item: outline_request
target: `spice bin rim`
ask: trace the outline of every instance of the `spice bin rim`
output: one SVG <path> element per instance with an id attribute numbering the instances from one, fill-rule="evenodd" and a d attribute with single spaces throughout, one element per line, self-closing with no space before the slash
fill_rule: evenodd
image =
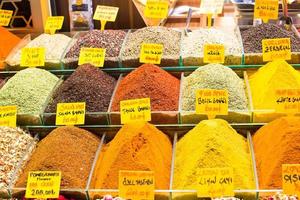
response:
<path id="1" fill-rule="evenodd" d="M 119 190 L 114 188 L 112 189 L 90 188 L 90 185 L 96 163 L 104 145 L 106 142 L 105 140 L 109 141 L 113 140 L 116 135 L 122 126 L 118 125 L 119 126 L 113 126 L 112 125 L 113 129 L 104 130 L 101 128 L 109 128 L 106 126 L 80 126 L 79 128 L 86 130 L 97 136 L 101 140 L 99 144 L 92 163 L 87 182 L 85 188 L 66 188 L 59 190 L 62 192 L 80 192 L 91 198 L 90 193 L 101 192 L 116 192 Z M 154 125 L 167 136 L 172 144 L 172 157 L 170 171 L 170 182 L 169 186 L 170 188 L 166 190 L 156 189 L 154 193 L 168 193 L 168 195 L 172 195 L 174 193 L 196 193 L 198 190 L 176 190 L 172 188 L 174 173 L 174 168 L 176 156 L 176 145 L 179 140 L 182 137 L 195 127 L 195 125 L 181 126 L 184 129 L 180 130 L 172 128 L 178 126 Z M 255 163 L 255 157 L 253 149 L 252 137 L 255 133 L 251 134 L 249 129 L 244 129 L 238 125 L 234 124 L 229 125 L 236 130 L 239 135 L 243 136 L 247 142 L 251 161 L 252 165 L 252 171 L 255 184 L 255 188 L 251 189 L 241 189 L 233 190 L 237 193 L 252 193 L 261 191 L 258 186 L 259 186 Z M 49 134 L 54 129 L 61 126 L 27 126 L 23 128 L 26 129 L 29 134 L 34 134 L 36 139 L 39 138 L 38 142 Z M 10 183 L 7 189 L 11 197 L 24 191 L 27 188 L 21 187 L 15 187 Z M 23 168 L 20 164 L 14 173 L 15 177 L 11 180 L 17 181 L 16 174 L 18 171 L 22 171 L 30 159 L 30 156 L 29 159 L 22 162 L 26 162 Z M 244 124 L 245 128 L 248 126 L 250 128 L 254 124 Z M 268 192 L 276 190 L 274 190 L 264 190 Z M 41 134 L 42 131 L 48 134 Z M 27 150 L 25 158 L 29 152 Z"/>

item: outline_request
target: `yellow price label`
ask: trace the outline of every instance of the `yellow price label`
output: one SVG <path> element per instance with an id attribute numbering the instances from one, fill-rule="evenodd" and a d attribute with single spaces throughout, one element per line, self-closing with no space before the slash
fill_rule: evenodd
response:
<path id="1" fill-rule="evenodd" d="M 54 34 L 56 30 L 60 30 L 62 28 L 64 20 L 64 16 L 50 16 L 52 17 L 48 17 L 46 21 L 45 30 L 50 31 L 51 34 Z"/>
<path id="2" fill-rule="evenodd" d="M 93 19 L 96 20 L 101 20 L 110 22 L 114 22 L 118 13 L 119 8 L 118 7 L 106 6 L 98 5 L 94 14 Z"/>
<path id="3" fill-rule="evenodd" d="M 162 44 L 156 44 L 146 43 L 142 43 L 141 48 L 140 57 L 139 62 L 141 63 L 156 64 L 160 64 L 161 62 L 163 52 L 163 48 L 164 48 Z"/>
<path id="4" fill-rule="evenodd" d="M 144 13 L 145 17 L 150 18 L 158 19 L 162 19 L 167 18 L 168 15 L 169 3 L 168 1 L 156 1 L 148 0 L 146 4 L 146 9 L 145 7 Z"/>
<path id="5" fill-rule="evenodd" d="M 224 45 L 220 44 L 205 44 L 204 47 L 204 63 L 218 63 L 223 64 L 225 60 L 225 49 Z"/>
<path id="6" fill-rule="evenodd" d="M 221 14 L 223 11 L 224 4 L 224 0 L 201 0 L 200 9 L 200 13 L 203 14 Z"/>
<path id="7" fill-rule="evenodd" d="M 123 170 L 125 171 L 119 171 L 119 195 L 120 197 L 125 199 L 142 200 L 154 200 L 155 180 L 153 171 L 129 171 Z"/>
<path id="8" fill-rule="evenodd" d="M 263 59 L 263 61 L 268 62 L 266 61 L 283 60 L 291 60 L 291 45 L 290 38 L 279 38 L 277 39 L 266 39 L 262 40 Z"/>
<path id="9" fill-rule="evenodd" d="M 0 26 L 8 26 L 12 17 L 13 13 L 13 11 L 9 10 L 0 9 Z"/>
<path id="10" fill-rule="evenodd" d="M 142 121 L 146 122 L 147 121 L 151 121 L 151 109 L 150 98 L 144 98 L 140 99 L 126 100 L 120 102 L 121 123 L 121 124 L 125 124 L 134 122 L 138 121 Z"/>
<path id="11" fill-rule="evenodd" d="M 53 199 L 57 199 L 59 197 L 59 193 L 61 180 L 61 172 L 59 171 L 30 171 L 28 175 L 25 197 L 25 198 L 44 199 L 49 199 L 49 198 Z"/>
<path id="12" fill-rule="evenodd" d="M 207 115 L 209 119 L 213 119 L 217 115 L 228 115 L 228 91 L 226 90 L 203 89 L 202 89 L 200 89 L 196 91 L 196 113 L 199 114 L 205 114 Z"/>
<path id="13" fill-rule="evenodd" d="M 17 117 L 17 106 L 0 106 L 0 126 L 16 127 Z"/>
<path id="14" fill-rule="evenodd" d="M 297 195 L 299 198 L 300 194 L 300 164 L 285 164 L 283 165 L 282 166 L 282 183 L 283 193 L 287 195 Z"/>
<path id="15" fill-rule="evenodd" d="M 32 48 L 22 48 L 21 53 L 21 61 L 20 66 L 23 67 L 32 67 L 45 66 L 45 48 L 41 47 L 36 47 Z"/>
<path id="16" fill-rule="evenodd" d="M 80 52 L 78 65 L 86 64 L 89 63 L 97 67 L 103 67 L 104 65 L 106 49 L 100 48 L 81 48 Z"/>
<path id="17" fill-rule="evenodd" d="M 204 168 L 199 170 L 197 173 L 198 177 L 198 185 L 197 194 L 198 198 L 211 197 L 211 198 L 222 197 L 233 197 L 234 195 L 234 188 L 233 169 L 231 168 Z"/>
<path id="18" fill-rule="evenodd" d="M 85 122 L 85 110 L 86 106 L 85 102 L 79 102 L 75 103 L 59 103 L 57 104 L 56 121 L 56 125 L 83 125 Z"/>
<path id="19" fill-rule="evenodd" d="M 255 0 L 254 13 L 254 18 L 258 19 L 262 19 L 264 23 L 269 23 L 267 22 L 271 19 L 277 20 L 278 18 L 278 13 L 279 5 L 278 0 Z"/>
<path id="20" fill-rule="evenodd" d="M 299 113 L 300 111 L 300 89 L 278 89 L 275 91 L 275 95 L 276 107 L 275 109 L 277 113 L 287 113 L 292 114 Z"/>

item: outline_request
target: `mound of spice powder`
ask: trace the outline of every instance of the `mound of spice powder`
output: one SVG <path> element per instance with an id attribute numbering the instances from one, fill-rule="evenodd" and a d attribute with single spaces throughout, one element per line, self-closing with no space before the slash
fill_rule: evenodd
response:
<path id="1" fill-rule="evenodd" d="M 78 60 L 80 52 L 80 49 L 83 47 L 98 48 L 102 48 L 106 49 L 106 59 L 111 57 L 116 59 L 119 55 L 122 45 L 126 35 L 126 32 L 121 30 L 107 30 L 103 31 L 97 30 L 92 30 L 79 37 L 73 45 L 69 50 L 65 56 L 65 58 L 68 63 L 68 60 Z"/>
<path id="2" fill-rule="evenodd" d="M 27 69 L 20 71 L 10 78 L 0 90 L 0 106 L 11 105 L 18 105 L 18 113 L 27 114 L 34 114 L 32 115 L 40 114 L 43 110 L 45 104 L 48 97 L 55 87 L 59 80 L 56 76 L 45 70 L 36 68 L 27 68 Z"/>
<path id="3" fill-rule="evenodd" d="M 176 144 L 176 154 L 174 172 L 174 181 L 173 185 L 174 189 L 197 189 L 199 173 L 199 169 L 204 168 L 233 167 L 235 189 L 251 189 L 255 188 L 251 157 L 248 144 L 245 138 L 237 133 L 225 120 L 219 119 L 214 119 L 212 120 L 203 120 L 198 125 L 183 136 Z"/>
<path id="4" fill-rule="evenodd" d="M 55 129 L 41 141 L 39 142 L 35 151 L 34 151 L 23 172 L 16 184 L 17 187 L 22 187 L 26 186 L 27 179 L 29 171 L 62 171 L 61 188 L 85 188 L 94 158 L 99 145 L 100 141 L 95 135 L 85 130 L 72 126 L 66 126 L 64 127 L 60 127 Z"/>
<path id="5" fill-rule="evenodd" d="M 246 94 L 244 89 L 244 85 L 243 81 L 233 70 L 228 67 L 224 66 L 220 64 L 208 64 L 197 69 L 191 74 L 184 78 L 183 84 L 182 105 L 182 109 L 186 111 L 195 111 L 195 103 L 196 99 L 195 95 L 197 90 L 202 89 L 209 89 L 228 90 L 229 96 L 229 109 L 234 110 L 232 111 L 239 110 L 246 110 L 248 106 Z"/>
<path id="6" fill-rule="evenodd" d="M 82 65 L 65 81 L 60 85 L 54 93 L 46 109 L 46 112 L 51 113 L 56 112 L 56 106 L 58 103 L 77 102 L 86 102 L 86 110 L 89 112 L 107 112 L 109 105 L 116 83 L 115 79 L 99 69 L 91 65 Z"/>
<path id="7" fill-rule="evenodd" d="M 259 181 L 259 185 L 261 189 L 278 189 L 282 188 L 282 164 L 300 164 L 300 117 L 283 117 L 278 119 L 277 119 L 259 129 L 253 137 L 254 148 Z"/>
<path id="8" fill-rule="evenodd" d="M 276 105 L 276 90 L 281 89 L 300 89 L 300 73 L 285 61 L 277 60 L 279 61 L 270 62 L 262 67 L 255 73 L 249 77 L 249 81 L 252 95 L 253 103 L 254 108 L 263 110 L 264 109 L 275 109 Z"/>
<path id="9" fill-rule="evenodd" d="M 241 32 L 244 48 L 245 53 L 262 53 L 262 40 L 265 39 L 286 38 L 290 38 L 291 42 L 292 52 L 300 52 L 300 39 L 291 31 L 289 31 L 278 25 L 274 24 L 267 23 L 267 24 L 263 23 L 263 24 L 256 26 Z"/>
<path id="10" fill-rule="evenodd" d="M 130 99 L 147 98 L 149 97 L 151 101 L 151 110 L 158 111 L 178 111 L 178 106 L 180 87 L 180 81 L 175 77 L 171 75 L 167 72 L 161 69 L 157 66 L 149 64 L 144 64 L 127 75 L 120 83 L 117 89 L 112 105 L 112 111 L 119 111 L 120 107 L 120 101 Z"/>
<path id="11" fill-rule="evenodd" d="M 104 189 L 118 189 L 118 178 L 119 170 L 152 171 L 154 172 L 155 180 L 155 189 L 169 189 L 170 181 L 170 176 L 172 153 L 172 146 L 168 137 L 154 126 L 148 123 L 135 123 L 133 124 L 127 124 L 122 127 L 111 142 L 104 146 L 104 150 L 100 153 L 92 179 L 91 188 Z"/>
<path id="12" fill-rule="evenodd" d="M 0 163 L 0 191 L 3 189 L 7 189 L 9 185 L 13 181 L 14 177 L 13 176 L 19 164 L 23 163 L 23 161 L 28 159 L 34 148 L 36 143 L 36 140 L 28 134 L 23 131 L 22 129 L 18 128 L 4 127 L 0 127 L 0 154 L 1 158 Z M 16 175 L 19 176 L 18 172 Z"/>

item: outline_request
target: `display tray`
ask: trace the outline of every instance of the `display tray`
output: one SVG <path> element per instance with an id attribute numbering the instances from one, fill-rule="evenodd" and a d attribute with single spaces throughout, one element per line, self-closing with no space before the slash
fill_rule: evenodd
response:
<path id="1" fill-rule="evenodd" d="M 131 29 L 133 30 L 129 30 L 129 31 L 126 38 L 123 43 L 123 46 L 121 50 L 120 55 L 121 67 L 127 68 L 128 67 L 138 67 L 144 63 L 142 63 L 139 62 L 139 55 L 131 56 L 123 56 L 124 48 L 125 45 L 128 40 L 128 35 L 138 30 L 139 29 Z M 178 54 L 176 57 L 174 57 L 169 55 L 165 55 L 163 51 L 163 53 L 161 61 L 162 62 L 158 65 L 163 67 L 170 66 L 176 66 L 180 65 L 180 50 Z M 182 41 L 182 31 L 178 31 L 180 35 L 180 44 L 179 42 L 178 46 L 181 47 Z M 177 30 L 179 29 L 175 29 L 173 30 Z"/>
<path id="2" fill-rule="evenodd" d="M 231 33 L 235 36 L 239 43 L 242 51 L 237 54 L 225 54 L 225 60 L 224 65 L 241 65 L 243 62 L 243 47 L 241 35 L 239 27 L 235 27 L 233 33 Z M 196 57 L 191 55 L 192 56 L 184 56 L 182 52 L 183 47 L 183 43 L 182 41 L 180 60 L 182 60 L 184 66 L 201 66 L 207 64 L 206 62 L 205 64 L 203 60 L 204 58 L 203 54 Z M 181 37 L 185 37 L 183 33 Z M 182 40 L 183 42 L 183 39 Z"/>
<path id="3" fill-rule="evenodd" d="M 112 140 L 121 127 L 122 126 L 82 126 L 81 128 L 85 129 L 91 132 L 101 138 L 101 143 L 100 143 L 93 162 L 88 180 L 86 184 L 86 188 L 61 188 L 61 194 L 71 198 L 82 199 L 96 199 L 102 197 L 103 195 L 110 194 L 117 197 L 118 192 L 117 188 L 106 189 L 100 188 L 90 188 L 91 181 L 95 168 L 98 156 L 101 152 L 103 145 Z M 166 126 L 158 125 L 156 127 L 168 136 L 173 146 L 172 161 L 170 171 L 170 188 L 165 190 L 155 190 L 155 199 L 197 199 L 197 190 L 189 190 L 173 189 L 172 187 L 176 150 L 175 150 L 177 141 L 195 126 L 191 125 L 187 125 L 183 126 L 179 125 L 170 125 Z M 251 124 L 238 125 L 232 124 L 232 127 L 240 134 L 244 136 L 247 140 L 252 161 L 252 167 L 255 184 L 255 188 L 248 188 L 235 190 L 236 197 L 241 197 L 244 199 L 256 199 L 259 193 L 257 173 L 255 165 L 255 159 L 253 151 L 253 146 L 250 132 L 255 130 L 262 125 L 255 126 Z M 28 129 L 31 134 L 42 139 L 53 130 L 57 126 L 29 126 Z M 25 188 L 16 188 L 11 184 L 6 193 L 11 197 L 17 197 L 21 198 L 25 193 Z M 22 171 L 21 164 L 16 171 Z M 13 180 L 16 182 L 17 176 L 16 173 Z M 266 192 L 272 192 L 272 190 L 266 190 Z M 4 199 L 4 196 L 0 197 Z"/>
<path id="4" fill-rule="evenodd" d="M 261 53 L 248 53 L 244 51 L 244 63 L 242 64 L 249 65 L 256 65 L 268 63 L 263 61 L 263 54 Z M 288 63 L 293 64 L 299 64 L 300 62 L 300 52 L 292 52 L 291 55 L 291 60 L 287 61 Z M 292 26 L 292 30 L 296 37 L 300 39 L 300 35 L 298 31 L 294 25 Z M 240 26 L 240 32 L 241 32 L 248 29 L 252 27 L 247 25 L 245 26 Z"/>
<path id="5" fill-rule="evenodd" d="M 251 91 L 249 86 L 247 74 L 244 72 L 237 72 L 240 78 L 244 80 L 245 90 L 246 95 L 248 100 L 248 110 L 233 110 L 229 109 L 228 111 L 228 115 L 227 116 L 217 115 L 216 118 L 224 119 L 230 123 L 248 123 L 252 121 L 252 102 Z M 181 84 L 180 105 L 180 110 L 179 108 L 180 116 L 180 123 L 183 124 L 196 124 L 203 120 L 207 119 L 207 115 L 201 114 L 196 114 L 196 111 L 189 111 L 183 110 L 181 104 L 182 106 L 183 85 L 183 81 L 186 76 L 189 73 L 182 73 Z"/>

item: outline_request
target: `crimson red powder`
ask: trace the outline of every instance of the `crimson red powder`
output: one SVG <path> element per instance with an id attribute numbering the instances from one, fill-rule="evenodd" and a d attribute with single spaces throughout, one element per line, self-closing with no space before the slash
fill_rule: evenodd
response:
<path id="1" fill-rule="evenodd" d="M 163 70 L 159 67 L 155 65 L 149 64 L 144 64 L 127 75 L 120 83 L 116 92 L 113 102 L 111 111 L 119 111 L 120 101 L 123 100 L 133 99 L 144 98 L 150 97 L 151 103 L 151 111 L 177 111 L 178 109 L 179 98 L 180 84 L 180 80 Z"/>

